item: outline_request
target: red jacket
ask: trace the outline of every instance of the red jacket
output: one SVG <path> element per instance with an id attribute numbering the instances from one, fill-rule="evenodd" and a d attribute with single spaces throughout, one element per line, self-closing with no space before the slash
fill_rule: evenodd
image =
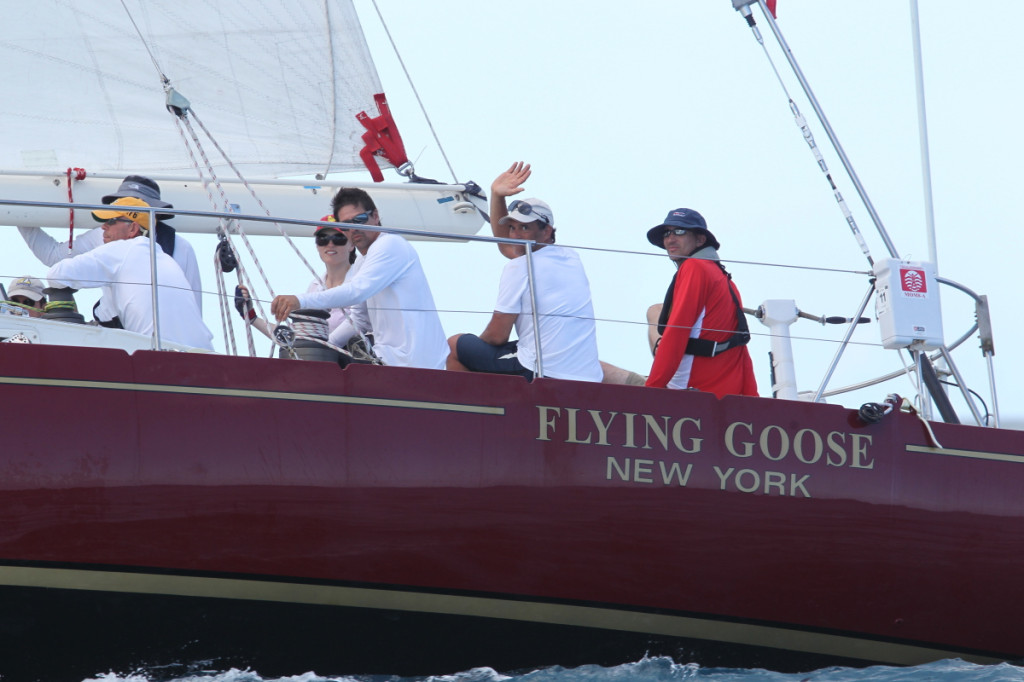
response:
<path id="1" fill-rule="evenodd" d="M 694 356 L 684 353 L 689 338 L 697 337 L 718 342 L 728 340 L 737 329 L 737 306 L 729 292 L 730 286 L 742 306 L 738 290 L 723 272 L 716 261 L 690 258 L 683 261 L 678 270 L 673 291 L 673 301 L 666 328 L 659 344 L 646 386 L 654 387 L 691 388 L 715 393 L 719 397 L 730 394 L 757 396 L 758 392 L 751 359 L 746 346 L 734 347 L 713 357 Z"/>

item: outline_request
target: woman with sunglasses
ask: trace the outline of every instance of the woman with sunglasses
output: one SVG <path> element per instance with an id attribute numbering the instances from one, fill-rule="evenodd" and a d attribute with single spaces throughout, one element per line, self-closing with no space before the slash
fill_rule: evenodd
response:
<path id="1" fill-rule="evenodd" d="M 355 247 L 338 228 L 327 226 L 318 226 L 314 233 L 315 242 L 318 254 L 327 269 L 321 280 L 314 280 L 307 289 L 307 293 L 319 292 L 338 286 L 344 282 L 356 257 Z M 329 311 L 330 315 L 328 322 L 330 343 L 343 347 L 356 333 L 344 310 L 340 308 L 334 308 Z M 264 320 L 258 317 L 249 299 L 249 293 L 246 287 L 240 285 L 236 290 L 235 304 L 243 318 L 269 338 L 272 338 L 272 327 Z M 322 217 L 320 222 L 336 222 L 333 214 Z"/>

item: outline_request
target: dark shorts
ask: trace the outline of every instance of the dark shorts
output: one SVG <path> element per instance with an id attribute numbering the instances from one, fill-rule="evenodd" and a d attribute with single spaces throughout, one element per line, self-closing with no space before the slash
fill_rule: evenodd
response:
<path id="1" fill-rule="evenodd" d="M 471 334 L 464 334 L 459 337 L 456 346 L 457 360 L 471 371 L 525 376 L 528 380 L 533 380 L 533 372 L 520 364 L 517 355 L 517 341 L 511 341 L 501 346 L 494 346 L 481 340 L 478 336 Z"/>

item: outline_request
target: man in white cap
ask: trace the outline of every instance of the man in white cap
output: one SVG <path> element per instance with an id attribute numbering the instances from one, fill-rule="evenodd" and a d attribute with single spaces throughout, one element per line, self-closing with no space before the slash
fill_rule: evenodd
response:
<path id="1" fill-rule="evenodd" d="M 531 253 L 537 285 L 535 289 L 539 332 L 534 326 L 525 250 L 522 246 L 503 244 L 498 247 L 510 259 L 500 279 L 498 299 L 490 322 L 480 335 L 460 334 L 450 337 L 447 369 L 521 375 L 532 380 L 538 366 L 536 337 L 540 337 L 541 363 L 544 376 L 561 379 L 602 382 L 603 373 L 597 350 L 596 329 L 589 282 L 580 259 L 574 250 L 556 246 L 553 214 L 548 204 L 538 199 L 517 200 L 506 206 L 506 198 L 522 191 L 521 183 L 529 176 L 529 166 L 520 163 L 501 174 L 492 185 L 490 216 L 493 233 L 497 236 L 535 241 Z M 519 341 L 509 341 L 514 326 Z"/>
<path id="2" fill-rule="evenodd" d="M 103 245 L 72 258 L 61 260 L 50 269 L 48 278 L 53 286 L 79 289 L 105 287 L 106 303 L 120 320 L 124 329 L 143 334 L 152 334 L 154 319 L 149 235 L 150 227 L 148 204 L 132 196 L 113 200 L 110 210 L 94 211 L 92 215 L 102 226 Z M 212 335 L 204 323 L 195 298 L 181 269 L 168 254 L 156 249 L 156 268 L 161 339 L 212 351 Z"/>
<path id="3" fill-rule="evenodd" d="M 36 257 L 48 267 L 63 259 L 73 257 L 101 246 L 104 242 L 102 228 L 95 228 L 75 237 L 70 248 L 68 242 L 58 242 L 40 228 L 19 226 L 19 232 Z M 164 221 L 172 219 L 174 214 L 157 212 L 156 241 L 168 255 L 172 256 L 183 272 L 195 297 L 200 310 L 202 310 L 202 287 L 198 263 L 193 247 Z M 136 198 L 155 208 L 173 208 L 172 204 L 166 202 L 161 199 L 159 184 L 145 176 L 131 175 L 124 179 L 116 192 L 102 197 L 102 204 L 110 204 L 121 198 Z M 105 326 L 119 326 L 113 321 L 114 313 L 109 310 L 106 302 L 101 299 L 94 310 L 94 314 L 99 322 Z"/>
<path id="4" fill-rule="evenodd" d="M 18 304 L 26 309 L 30 317 L 42 317 L 47 302 L 44 292 L 45 286 L 41 280 L 26 276 L 13 279 L 7 290 L 7 301 Z"/>

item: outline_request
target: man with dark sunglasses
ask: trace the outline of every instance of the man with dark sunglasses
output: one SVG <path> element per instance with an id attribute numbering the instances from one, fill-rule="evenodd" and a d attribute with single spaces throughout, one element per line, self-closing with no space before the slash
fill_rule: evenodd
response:
<path id="1" fill-rule="evenodd" d="M 700 212 L 680 207 L 669 212 L 665 220 L 647 232 L 648 242 L 665 250 L 677 269 L 662 306 L 652 306 L 648 319 L 657 314 L 657 331 L 661 336 L 653 341 L 654 362 L 646 385 L 652 387 L 701 390 L 715 393 L 719 398 L 728 394 L 758 396 L 752 363 L 746 344 L 750 337 L 737 287 L 721 263 L 717 250 L 720 246 Z"/>
<path id="2" fill-rule="evenodd" d="M 373 351 L 385 365 L 443 369 L 448 350 L 444 334 L 428 282 L 415 249 L 401 236 L 358 227 L 379 227 L 381 223 L 377 208 L 368 193 L 359 188 L 341 188 L 332 200 L 333 215 L 342 233 L 360 254 L 341 285 L 318 292 L 276 296 L 270 308 L 279 322 L 285 320 L 291 312 L 300 308 L 324 309 L 345 308 L 351 312 L 350 321 L 356 331 L 373 336 Z"/>
<path id="3" fill-rule="evenodd" d="M 150 239 L 150 216 L 146 202 L 133 197 L 123 197 L 112 202 L 109 210 L 94 211 L 92 215 L 102 226 L 104 244 L 85 253 L 57 262 L 47 273 L 51 286 L 77 289 L 104 287 L 104 297 L 125 330 L 148 335 L 152 334 L 154 317 Z M 205 325 L 188 281 L 178 264 L 161 249 L 155 249 L 155 260 L 161 339 L 197 348 L 212 350 L 212 334 Z"/>
<path id="4" fill-rule="evenodd" d="M 96 228 L 74 236 L 71 242 L 58 242 L 41 228 L 19 226 L 19 232 L 35 256 L 47 266 L 52 266 L 60 260 L 80 255 L 104 244 L 102 228 Z M 193 246 L 166 222 L 175 216 L 170 213 L 156 212 L 156 240 L 164 252 L 173 257 L 188 281 L 200 310 L 202 310 L 202 286 L 198 263 Z M 159 184 L 145 176 L 131 175 L 124 178 L 117 191 L 102 197 L 102 204 L 110 204 L 122 198 L 136 198 L 155 208 L 173 208 L 172 204 L 162 200 Z M 120 322 L 102 297 L 93 310 L 94 316 L 99 323 L 105 326 L 120 327 Z"/>
<path id="5" fill-rule="evenodd" d="M 574 250 L 555 246 L 555 230 L 553 214 L 548 204 L 538 199 L 515 200 L 506 206 L 506 198 L 519 193 L 530 174 L 530 165 L 518 162 L 492 182 L 490 203 L 492 232 L 497 236 L 534 241 L 531 252 L 537 305 L 539 331 L 534 328 L 525 246 L 517 244 L 501 244 L 498 249 L 510 259 L 502 274 L 497 301 L 490 321 L 481 335 L 459 334 L 448 339 L 450 351 L 447 363 L 448 370 L 513 374 L 532 379 L 537 370 L 536 337 L 540 337 L 541 361 L 544 377 L 601 382 L 603 374 L 597 351 L 596 328 L 589 283 L 580 258 Z M 509 340 L 514 327 L 518 341 Z"/>

